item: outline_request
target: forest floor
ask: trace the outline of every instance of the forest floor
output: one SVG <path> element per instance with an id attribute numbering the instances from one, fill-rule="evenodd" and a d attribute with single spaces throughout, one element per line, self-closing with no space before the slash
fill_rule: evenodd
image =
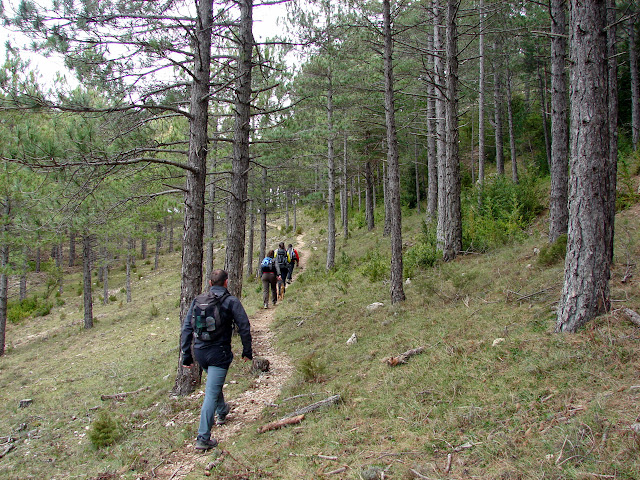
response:
<path id="1" fill-rule="evenodd" d="M 194 449 L 195 441 L 187 441 L 183 447 L 168 454 L 161 465 L 154 469 L 154 478 L 162 480 L 174 480 L 184 478 L 190 473 L 200 469 L 204 472 L 208 466 L 219 454 L 229 455 L 224 446 L 232 442 L 235 435 L 248 428 L 255 428 L 255 423 L 261 416 L 265 405 L 273 404 L 285 384 L 293 372 L 293 366 L 288 356 L 274 348 L 274 335 L 270 328 L 277 306 L 259 310 L 250 318 L 254 357 L 259 356 L 269 359 L 269 371 L 256 377 L 250 387 L 237 397 L 227 399 L 232 407 L 225 426 L 215 426 L 211 436 L 220 442 L 218 448 L 208 452 L 202 452 Z M 305 246 L 303 235 L 298 235 L 295 243 L 300 255 L 299 266 L 294 270 L 293 281 L 305 266 L 309 253 Z M 192 395 L 203 398 L 204 394 L 202 389 Z"/>

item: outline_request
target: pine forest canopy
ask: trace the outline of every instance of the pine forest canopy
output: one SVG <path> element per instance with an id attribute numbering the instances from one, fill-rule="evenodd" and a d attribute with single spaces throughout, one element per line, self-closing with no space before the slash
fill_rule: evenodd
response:
<path id="1" fill-rule="evenodd" d="M 0 78 L 2 146 L 2 258 L 4 286 L 0 285 L 0 320 L 6 321 L 7 276 L 20 274 L 26 253 L 60 244 L 72 234 L 86 238 L 86 248 L 101 243 L 114 252 L 121 247 L 108 233 L 115 231 L 130 244 L 155 237 L 158 226 L 183 219 L 181 318 L 193 297 L 202 290 L 202 274 L 211 268 L 213 240 L 223 238 L 232 292 L 241 296 L 243 272 L 252 270 L 253 255 L 245 255 L 248 219 L 260 214 L 261 258 L 264 254 L 267 217 L 282 218 L 297 204 L 320 205 L 328 211 L 326 269 L 334 267 L 337 199 L 345 241 L 352 225 L 375 229 L 376 207 L 384 204 L 384 234 L 391 236 L 392 300 L 404 300 L 400 207 L 420 208 L 426 199 L 427 239 L 446 261 L 468 250 L 485 251 L 495 239 L 478 238 L 479 221 L 493 221 L 507 237 L 520 233 L 541 210 L 539 183 L 550 178 L 551 241 L 566 233 L 573 260 L 583 257 L 572 221 L 594 213 L 566 203 L 589 194 L 565 173 L 587 175 L 589 158 L 600 157 L 606 178 L 590 178 L 590 184 L 606 201 L 598 208 L 606 228 L 590 243 L 603 259 L 611 260 L 617 153 L 635 151 L 639 129 L 635 2 L 603 2 L 448 0 L 346 2 L 333 0 L 166 2 L 83 1 L 4 3 L 5 29 L 26 35 L 41 55 L 61 55 L 78 84 L 39 77 L 24 59 L 28 52 L 9 44 Z M 609 305 L 592 306 L 607 294 L 608 266 L 595 288 L 588 305 L 570 307 L 558 320 L 558 331 L 574 330 Z M 257 41 L 252 27 L 257 11 L 267 12 L 286 5 L 288 16 L 283 25 L 265 25 L 272 37 Z M 576 122 L 589 101 L 599 106 L 599 144 L 591 146 Z M 587 39 L 603 54 L 597 70 L 580 62 Z M 582 77 L 569 81 L 570 65 Z M 564 285 L 572 285 L 570 271 Z M 571 124 L 571 135 L 561 127 Z"/>

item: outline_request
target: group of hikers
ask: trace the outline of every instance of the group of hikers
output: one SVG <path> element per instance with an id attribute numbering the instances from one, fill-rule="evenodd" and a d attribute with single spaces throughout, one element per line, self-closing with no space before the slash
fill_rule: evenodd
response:
<path id="1" fill-rule="evenodd" d="M 211 434 L 212 426 L 225 424 L 232 406 L 225 401 L 222 390 L 233 355 L 231 349 L 232 325 L 235 324 L 242 343 L 242 356 L 245 361 L 250 361 L 253 357 L 251 330 L 249 319 L 239 299 L 228 292 L 228 273 L 224 270 L 216 269 L 211 272 L 208 284 L 208 291 L 195 297 L 186 315 L 181 328 L 181 355 L 183 368 L 191 368 L 195 360 L 207 374 L 205 391 L 195 449 L 205 451 L 217 446 L 218 442 Z M 293 270 L 299 259 L 298 251 L 290 244 L 285 250 L 284 242 L 280 242 L 278 251 L 270 250 L 265 258 L 261 263 L 260 270 L 263 287 L 264 308 L 268 308 L 269 290 L 273 293 L 273 305 L 276 305 L 278 298 L 283 298 L 285 285 L 291 283 Z"/>
<path id="2" fill-rule="evenodd" d="M 277 250 L 269 250 L 260 265 L 260 273 L 263 286 L 263 305 L 266 310 L 269 305 L 269 293 L 271 290 L 272 298 L 272 304 L 276 306 L 278 299 L 283 298 L 286 288 L 286 284 L 291 284 L 294 267 L 299 263 L 299 256 L 297 250 L 290 243 L 286 249 L 284 242 L 280 242 Z"/>

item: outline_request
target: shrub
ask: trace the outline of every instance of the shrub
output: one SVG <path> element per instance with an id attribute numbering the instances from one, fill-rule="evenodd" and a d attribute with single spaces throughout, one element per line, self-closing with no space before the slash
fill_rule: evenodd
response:
<path id="1" fill-rule="evenodd" d="M 93 446 L 98 449 L 111 445 L 118 441 L 122 434 L 122 430 L 117 421 L 113 419 L 109 413 L 105 411 L 101 411 L 97 419 L 92 424 L 89 433 L 89 438 Z"/>
<path id="2" fill-rule="evenodd" d="M 114 302 L 118 299 L 117 298 L 116 295 L 109 295 L 109 301 Z"/>
<path id="3" fill-rule="evenodd" d="M 28 317 L 37 317 L 44 316 L 50 313 L 52 307 L 52 303 L 45 299 L 40 299 L 34 296 L 35 297 L 28 298 L 21 301 L 9 302 L 7 309 L 7 319 L 12 323 L 17 323 Z"/>
<path id="4" fill-rule="evenodd" d="M 159 315 L 159 311 L 158 307 L 154 304 L 152 304 L 150 311 L 151 318 L 152 317 L 156 317 Z"/>
<path id="5" fill-rule="evenodd" d="M 297 226 L 296 231 L 296 235 L 301 235 L 303 232 L 303 230 L 301 226 Z"/>
<path id="6" fill-rule="evenodd" d="M 542 247 L 538 257 L 538 264 L 546 266 L 550 266 L 565 258 L 567 241 L 567 235 L 564 234 L 559 236 L 557 240 L 553 243 Z"/>
<path id="7" fill-rule="evenodd" d="M 442 254 L 437 249 L 436 234 L 434 226 L 423 222 L 422 233 L 417 242 L 404 253 L 403 258 L 404 277 L 411 277 L 416 268 L 430 268 L 435 264 Z"/>
<path id="8" fill-rule="evenodd" d="M 364 276 L 368 278 L 370 282 L 377 282 L 389 277 L 389 262 L 387 258 L 379 253 L 376 249 L 366 254 L 359 269 L 360 273 Z"/>
<path id="9" fill-rule="evenodd" d="M 311 354 L 303 358 L 298 365 L 297 369 L 301 374 L 306 382 L 321 382 L 323 379 L 326 371 L 326 367 L 321 363 Z"/>

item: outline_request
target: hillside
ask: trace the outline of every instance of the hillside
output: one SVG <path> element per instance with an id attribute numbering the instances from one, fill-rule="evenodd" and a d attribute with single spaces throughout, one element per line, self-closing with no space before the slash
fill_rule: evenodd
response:
<path id="1" fill-rule="evenodd" d="M 482 254 L 467 254 L 450 263 L 415 271 L 405 285 L 406 303 L 390 306 L 388 286 L 376 273 L 388 264 L 388 242 L 379 231 L 354 228 L 347 242 L 339 236 L 336 271 L 325 273 L 325 220 L 321 212 L 307 212 L 301 220 L 307 258 L 305 267 L 275 310 L 270 325 L 274 352 L 285 352 L 295 370 L 275 399 L 256 398 L 258 419 L 245 422 L 239 410 L 218 433 L 225 453 L 209 472 L 211 478 L 463 479 L 596 478 L 634 479 L 640 469 L 640 434 L 630 428 L 639 421 L 639 330 L 620 313 L 622 306 L 640 311 L 634 264 L 640 250 L 639 206 L 619 213 L 616 226 L 616 257 L 611 283 L 614 312 L 597 319 L 576 335 L 554 335 L 554 307 L 561 293 L 562 262 L 542 267 L 533 251 L 546 243 L 544 218 L 533 226 L 524 241 Z M 95 305 L 96 325 L 90 332 L 83 329 L 78 275 L 70 272 L 61 305 L 45 316 L 8 327 L 8 351 L 0 363 L 0 478 L 199 479 L 221 451 L 192 456 L 201 399 L 198 393 L 188 398 L 170 397 L 177 365 L 180 256 L 178 252 L 163 255 L 158 271 L 139 259 L 132 303 L 127 305 L 120 290 L 123 272 L 113 272 L 115 302 Z M 250 372 L 249 365 L 236 360 L 229 373 L 226 395 L 232 402 L 251 401 L 251 389 L 264 380 Z M 260 434 L 255 429 L 314 402 L 339 393 L 340 404 L 308 413 L 300 424 Z M 421 215 L 404 211 L 403 241 L 410 246 L 421 236 Z M 250 316 L 260 315 L 261 285 L 249 280 L 245 285 L 245 305 Z M 115 442 L 96 449 L 89 438 L 100 420 Z M 425 349 L 402 365 L 392 367 L 384 360 L 419 346 Z M 136 392 L 118 399 L 101 400 L 101 395 Z M 374 310 L 366 308 L 376 301 L 385 304 Z M 22 399 L 32 399 L 30 406 L 19 408 Z M 281 238 L 273 231 L 270 244 Z M 357 343 L 346 344 L 355 332 Z"/>

